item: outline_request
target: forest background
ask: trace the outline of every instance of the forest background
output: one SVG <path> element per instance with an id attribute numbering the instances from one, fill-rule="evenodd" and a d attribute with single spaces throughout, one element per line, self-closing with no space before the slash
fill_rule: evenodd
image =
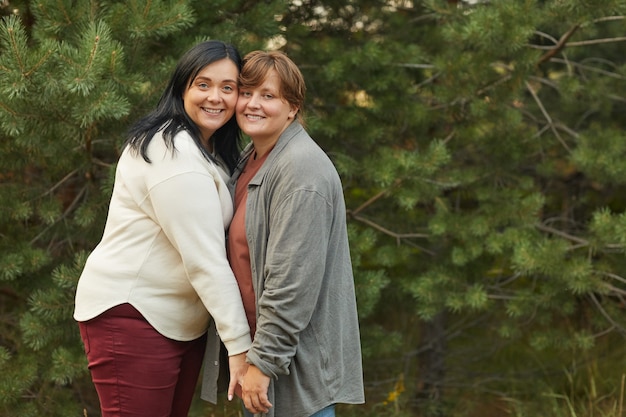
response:
<path id="1" fill-rule="evenodd" d="M 153 107 L 179 56 L 194 43 L 209 38 L 231 41 L 244 53 L 259 48 L 283 49 L 302 68 L 308 88 L 305 110 L 309 131 L 335 162 L 344 184 L 362 332 L 367 405 L 338 408 L 338 416 L 623 416 L 626 368 L 626 66 L 626 0 L 497 0 L 468 2 L 449 0 L 163 0 L 51 0 L 33 1 L 1 0 L 0 33 L 0 417 L 97 416 L 99 412 L 76 325 L 72 318 L 74 289 L 84 261 L 102 234 L 116 161 L 129 123 Z M 239 407 L 222 403 L 214 407 L 197 400 L 191 416 L 238 416 Z"/>

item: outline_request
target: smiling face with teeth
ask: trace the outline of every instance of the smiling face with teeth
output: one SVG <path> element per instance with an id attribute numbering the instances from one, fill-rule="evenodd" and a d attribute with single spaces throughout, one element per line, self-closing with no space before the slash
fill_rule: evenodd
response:
<path id="1" fill-rule="evenodd" d="M 239 72 L 236 65 L 229 59 L 222 59 L 208 65 L 202 69 L 188 86 L 183 95 L 184 109 L 188 116 L 198 127 L 202 134 L 203 143 L 211 150 L 211 146 L 208 139 L 233 116 L 238 97 L 237 80 Z"/>
<path id="2" fill-rule="evenodd" d="M 239 99 L 237 103 L 237 121 L 243 132 L 251 137 L 258 155 L 260 156 L 273 147 L 280 135 L 294 119 L 298 109 L 287 102 L 281 94 L 281 79 L 275 70 L 271 70 L 261 84 L 255 87 L 240 88 Z"/>

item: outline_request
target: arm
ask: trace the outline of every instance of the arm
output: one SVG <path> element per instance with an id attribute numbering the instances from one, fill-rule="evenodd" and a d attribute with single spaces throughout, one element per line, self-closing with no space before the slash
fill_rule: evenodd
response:
<path id="1" fill-rule="evenodd" d="M 225 242 L 225 227 L 219 195 L 215 180 L 209 173 L 189 171 L 172 176 L 151 189 L 150 196 L 157 221 L 173 246 L 179 253 L 189 282 L 215 321 L 218 332 L 230 355 L 244 352 L 249 348 L 250 342 L 249 330 L 237 284 L 226 257 Z M 178 164 L 183 161 L 174 159 Z"/>
<path id="2" fill-rule="evenodd" d="M 246 361 L 246 353 L 241 353 L 239 354 L 229 356 L 229 367 L 230 377 L 228 390 L 227 397 L 230 402 L 233 398 L 235 394 L 242 398 L 243 398 L 241 388 L 242 381 L 247 371 L 249 366 Z"/>
<path id="3" fill-rule="evenodd" d="M 257 330 L 252 348 L 248 353 L 248 361 L 256 366 L 263 374 L 274 378 L 281 374 L 288 374 L 288 367 L 297 349 L 300 333 L 309 325 L 311 317 L 316 307 L 325 272 L 325 264 L 329 233 L 332 222 L 332 207 L 324 197 L 317 192 L 304 189 L 298 189 L 288 194 L 275 205 L 271 214 L 269 239 L 267 243 L 264 290 L 258 301 L 258 313 Z"/>

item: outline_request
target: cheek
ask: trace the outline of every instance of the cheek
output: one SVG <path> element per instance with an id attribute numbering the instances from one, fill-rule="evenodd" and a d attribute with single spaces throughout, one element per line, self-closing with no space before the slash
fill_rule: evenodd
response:
<path id="1" fill-rule="evenodd" d="M 236 112 L 239 113 L 243 113 L 246 107 L 247 101 L 246 99 L 239 98 L 236 105 Z"/>
<path id="2" fill-rule="evenodd" d="M 229 109 L 233 109 L 234 110 L 237 104 L 238 97 L 236 96 L 238 95 L 231 96 L 233 95 L 229 95 L 224 101 Z"/>
<path id="3" fill-rule="evenodd" d="M 193 95 L 188 93 L 189 92 L 185 92 L 182 97 L 182 101 L 183 107 L 185 111 L 188 115 L 192 112 L 193 108 Z"/>

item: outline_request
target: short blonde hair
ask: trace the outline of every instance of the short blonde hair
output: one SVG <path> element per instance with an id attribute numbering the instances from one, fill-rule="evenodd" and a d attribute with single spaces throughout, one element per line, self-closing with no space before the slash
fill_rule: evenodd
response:
<path id="1" fill-rule="evenodd" d="M 240 88 L 249 89 L 257 87 L 263 83 L 272 70 L 276 72 L 281 80 L 279 93 L 288 103 L 298 109 L 296 117 L 299 122 L 303 123 L 303 109 L 306 87 L 302 73 L 297 66 L 285 53 L 278 51 L 259 51 L 249 52 L 243 59 L 243 66 L 239 78 L 239 82 Z"/>

